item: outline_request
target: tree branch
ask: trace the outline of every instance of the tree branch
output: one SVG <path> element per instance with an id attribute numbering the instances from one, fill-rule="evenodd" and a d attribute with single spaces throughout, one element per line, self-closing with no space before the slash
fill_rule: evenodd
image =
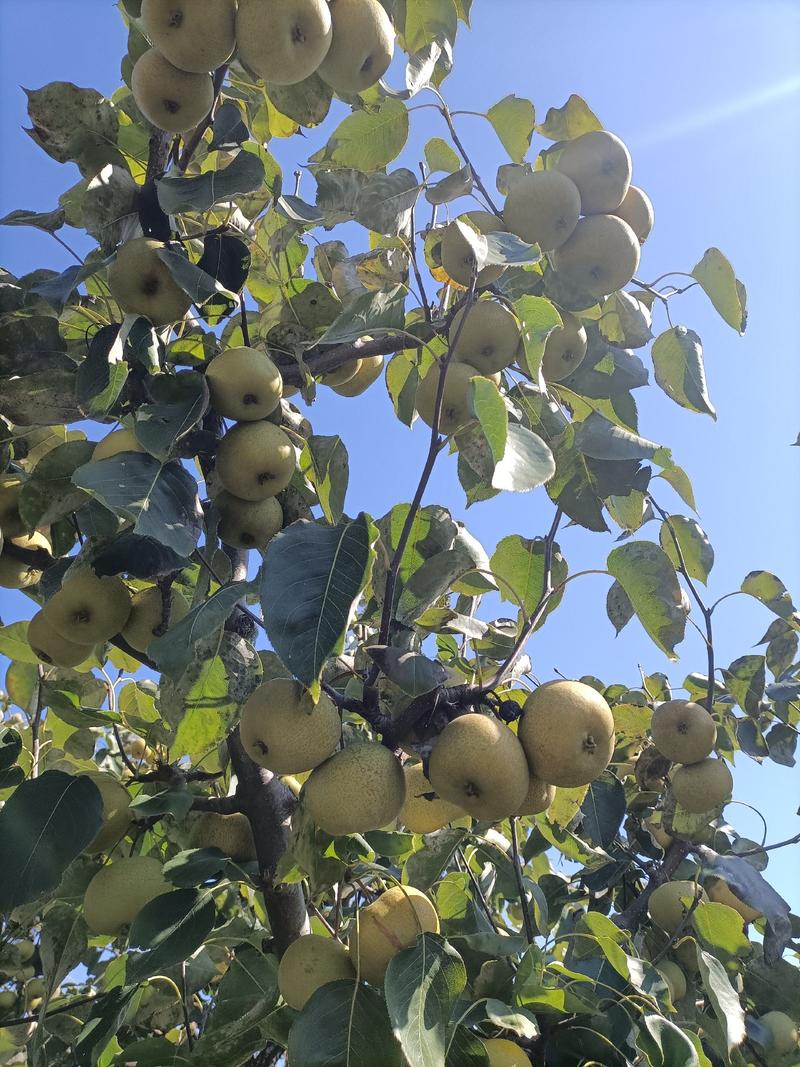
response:
<path id="1" fill-rule="evenodd" d="M 511 830 L 512 857 L 514 870 L 523 916 L 526 938 L 529 945 L 534 943 L 534 932 L 529 909 L 527 895 L 524 884 L 524 877 L 519 852 L 516 817 L 512 815 L 509 819 Z"/>
<path id="2" fill-rule="evenodd" d="M 213 85 L 214 93 L 212 105 L 207 115 L 186 141 L 183 150 L 178 159 L 177 169 L 182 173 L 186 170 L 205 132 L 212 124 L 219 96 L 228 68 L 228 64 L 224 64 L 215 70 L 213 77 Z"/>
<path id="3" fill-rule="evenodd" d="M 617 926 L 635 933 L 639 928 L 644 920 L 650 896 L 658 886 L 668 881 L 680 864 L 686 857 L 691 849 L 691 843 L 683 840 L 674 840 L 669 847 L 663 860 L 650 877 L 647 886 L 629 906 L 616 917 L 615 921 Z"/>

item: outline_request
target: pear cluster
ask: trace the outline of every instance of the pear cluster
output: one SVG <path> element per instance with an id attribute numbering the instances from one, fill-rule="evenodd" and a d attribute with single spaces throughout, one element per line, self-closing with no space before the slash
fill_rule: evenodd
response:
<path id="1" fill-rule="evenodd" d="M 42 574 L 42 569 L 30 563 L 23 553 L 40 550 L 50 554 L 51 546 L 47 531 L 28 532 L 19 511 L 19 498 L 23 483 L 21 476 L 11 473 L 0 476 L 0 588 L 19 590 L 28 588 L 37 584 Z"/>
<path id="2" fill-rule="evenodd" d="M 724 761 L 711 755 L 716 743 L 716 724 L 708 711 L 696 702 L 677 699 L 660 703 L 653 713 L 650 729 L 652 740 L 661 754 L 676 765 L 671 772 L 671 789 L 675 800 L 686 811 L 697 814 L 708 812 L 723 804 L 731 795 L 733 784 L 732 774 Z"/>
<path id="3" fill-rule="evenodd" d="M 380 0 L 238 0 L 186 0 L 141 0 L 141 27 L 152 46 L 137 59 L 131 75 L 131 87 L 137 107 L 152 125 L 170 134 L 186 134 L 202 122 L 213 106 L 215 92 L 212 72 L 230 61 L 235 53 L 239 61 L 260 79 L 274 85 L 291 86 L 317 74 L 338 93 L 348 95 L 364 92 L 382 77 L 391 62 L 394 49 L 394 28 Z"/>

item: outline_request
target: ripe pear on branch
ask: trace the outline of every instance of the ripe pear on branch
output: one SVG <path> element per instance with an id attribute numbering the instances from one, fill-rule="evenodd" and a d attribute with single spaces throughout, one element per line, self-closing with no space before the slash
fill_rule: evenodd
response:
<path id="1" fill-rule="evenodd" d="M 236 0 L 142 0 L 141 11 L 142 26 L 146 35 L 157 50 L 174 66 L 182 71 L 200 73 L 212 71 L 230 58 L 235 46 Z"/>

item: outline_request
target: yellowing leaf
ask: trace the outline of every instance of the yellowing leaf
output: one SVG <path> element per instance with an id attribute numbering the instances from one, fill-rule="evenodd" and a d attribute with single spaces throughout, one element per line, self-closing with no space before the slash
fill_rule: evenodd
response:
<path id="1" fill-rule="evenodd" d="M 504 147 L 513 161 L 521 164 L 530 147 L 535 124 L 535 112 L 533 103 L 529 100 L 510 94 L 489 109 L 487 116 Z"/>

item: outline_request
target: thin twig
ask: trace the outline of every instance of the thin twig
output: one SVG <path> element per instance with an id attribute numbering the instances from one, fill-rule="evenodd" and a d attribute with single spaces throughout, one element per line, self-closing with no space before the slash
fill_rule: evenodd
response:
<path id="1" fill-rule="evenodd" d="M 39 774 L 40 742 L 40 729 L 43 710 L 42 689 L 44 670 L 41 664 L 37 664 L 37 681 L 35 706 L 31 721 L 31 751 L 32 757 L 31 778 L 36 778 Z"/>
<path id="2" fill-rule="evenodd" d="M 415 208 L 413 205 L 410 214 L 410 231 L 409 252 L 421 301 L 426 321 L 430 324 L 432 321 L 432 314 L 421 273 L 419 268 L 416 247 Z"/>
<path id="3" fill-rule="evenodd" d="M 510 816 L 512 857 L 515 875 L 519 894 L 525 929 L 526 938 L 529 945 L 533 944 L 535 936 L 531 919 L 524 882 L 523 871 L 519 852 L 516 820 L 516 816 Z"/>
<path id="4" fill-rule="evenodd" d="M 800 832 L 791 838 L 769 845 L 764 845 L 741 852 L 730 853 L 737 858 L 742 857 L 746 857 L 752 855 L 757 855 L 763 852 L 774 850 L 800 843 Z"/>
<path id="5" fill-rule="evenodd" d="M 224 582 L 213 567 L 204 556 L 199 549 L 196 549 L 194 554 L 200 563 L 207 569 L 211 576 L 220 586 L 225 586 Z M 239 603 L 236 607 L 260 628 L 266 632 L 266 625 L 262 619 L 243 604 Z"/>
<path id="6" fill-rule="evenodd" d="M 462 848 L 460 846 L 456 853 L 456 860 L 458 865 L 463 867 L 464 872 L 466 873 L 473 891 L 477 897 L 486 916 L 495 933 L 499 933 L 499 928 L 483 891 L 480 885 L 471 869 Z"/>
<path id="7" fill-rule="evenodd" d="M 191 1029 L 188 1001 L 187 968 L 186 960 L 181 961 L 181 998 L 184 1020 L 187 1042 L 189 1050 L 193 1050 L 194 1044 Z"/>
<path id="8" fill-rule="evenodd" d="M 490 209 L 499 219 L 503 220 L 503 215 L 493 200 L 476 169 L 473 165 L 456 131 L 450 111 L 444 99 L 438 91 L 429 86 L 434 91 L 440 102 L 440 111 L 447 124 L 454 143 L 466 165 L 470 167 L 475 184 L 480 191 Z"/>
<path id="9" fill-rule="evenodd" d="M 209 112 L 185 143 L 183 151 L 178 160 L 178 170 L 183 173 L 187 168 L 205 132 L 212 124 L 219 96 L 228 68 L 228 64 L 224 64 L 215 70 L 213 77 L 213 101 Z"/>
<path id="10" fill-rule="evenodd" d="M 249 328 L 247 320 L 247 312 L 244 300 L 244 295 L 240 292 L 239 299 L 241 328 L 244 346 L 248 348 L 251 347 L 250 342 Z"/>

